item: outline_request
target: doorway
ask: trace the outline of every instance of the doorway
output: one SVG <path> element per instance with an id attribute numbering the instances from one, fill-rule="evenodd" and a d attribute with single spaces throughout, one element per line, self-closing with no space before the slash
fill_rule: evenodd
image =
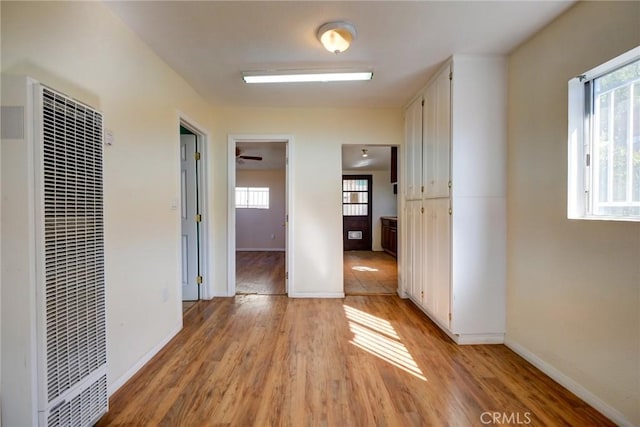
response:
<path id="1" fill-rule="evenodd" d="M 397 146 L 356 145 L 342 145 L 342 204 L 343 226 L 343 275 L 344 291 L 346 295 L 389 295 L 396 294 L 398 289 L 397 234 L 398 221 L 397 174 L 398 165 Z"/>
<path id="2" fill-rule="evenodd" d="M 205 232 L 204 227 L 205 223 L 204 206 L 204 198 L 206 193 L 204 184 L 205 166 L 203 153 L 205 146 L 205 139 L 204 134 L 192 125 L 181 119 L 179 125 L 180 139 L 179 143 L 180 173 L 180 200 L 176 207 L 180 210 L 181 228 L 180 249 L 181 253 L 181 296 L 183 313 L 206 295 L 203 286 L 205 275 L 206 265 L 203 261 L 206 257 Z"/>
<path id="3" fill-rule="evenodd" d="M 290 293 L 290 254 L 288 250 L 291 237 L 289 214 L 290 201 L 289 182 L 289 155 L 291 148 L 291 138 L 287 136 L 254 136 L 229 136 L 229 246 L 228 295 L 245 294 L 276 295 L 286 295 Z"/>

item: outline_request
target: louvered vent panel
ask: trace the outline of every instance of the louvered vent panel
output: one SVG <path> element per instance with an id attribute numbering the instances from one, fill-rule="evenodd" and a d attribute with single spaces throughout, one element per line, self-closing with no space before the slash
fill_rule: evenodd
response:
<path id="1" fill-rule="evenodd" d="M 45 245 L 46 343 L 47 402 L 51 401 L 79 383 L 106 362 L 104 255 L 102 141 L 102 117 L 100 113 L 46 88 L 43 88 L 44 241 Z M 49 425 L 81 425 L 66 420 L 85 419 L 85 415 L 76 412 L 93 403 L 93 393 L 89 403 L 75 403 L 80 396 L 88 393 L 88 389 L 64 404 L 65 409 L 55 409 L 63 421 Z M 104 385 L 106 401 L 106 378 Z"/>
<path id="2" fill-rule="evenodd" d="M 63 426 L 68 427 L 85 426 L 90 425 L 94 422 L 102 415 L 103 411 L 107 404 L 107 380 L 105 374 L 88 387 L 72 399 L 57 407 L 48 414 L 47 421 L 47 426 Z"/>

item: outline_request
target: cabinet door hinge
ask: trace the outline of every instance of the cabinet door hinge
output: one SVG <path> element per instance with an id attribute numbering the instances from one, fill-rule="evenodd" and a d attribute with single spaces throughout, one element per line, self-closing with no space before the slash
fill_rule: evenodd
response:
<path id="1" fill-rule="evenodd" d="M 288 272 L 285 272 L 285 279 L 289 280 L 288 279 Z"/>
<path id="2" fill-rule="evenodd" d="M 453 73 L 452 70 L 449 74 L 449 80 L 451 81 L 453 77 Z"/>
<path id="3" fill-rule="evenodd" d="M 421 193 L 424 193 L 424 185 L 422 185 L 421 188 Z"/>
<path id="4" fill-rule="evenodd" d="M 452 188 L 452 183 L 450 180 L 448 183 L 448 188 Z"/>
<path id="5" fill-rule="evenodd" d="M 197 161 L 201 159 L 201 153 L 199 152 L 195 152 L 194 155 L 194 159 Z"/>
<path id="6" fill-rule="evenodd" d="M 590 154 L 586 154 L 586 165 L 587 167 L 590 166 Z"/>
<path id="7" fill-rule="evenodd" d="M 202 221 L 202 217 L 201 214 L 196 214 L 195 217 L 195 222 L 200 223 Z"/>
<path id="8" fill-rule="evenodd" d="M 203 277 L 200 275 L 196 277 L 196 283 L 198 284 L 202 284 L 203 282 Z"/>
<path id="9" fill-rule="evenodd" d="M 452 215 L 452 208 L 449 208 L 449 215 Z"/>
<path id="10" fill-rule="evenodd" d="M 421 213 L 424 213 L 424 207 L 421 207 Z"/>
<path id="11" fill-rule="evenodd" d="M 450 312 L 448 316 L 450 321 L 452 320 L 452 315 Z"/>
<path id="12" fill-rule="evenodd" d="M 425 103 L 424 99 L 422 99 L 421 104 L 423 107 L 425 104 Z"/>

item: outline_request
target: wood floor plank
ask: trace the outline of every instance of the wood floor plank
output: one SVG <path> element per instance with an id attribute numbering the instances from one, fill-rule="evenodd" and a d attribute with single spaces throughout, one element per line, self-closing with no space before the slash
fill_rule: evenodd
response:
<path id="1" fill-rule="evenodd" d="M 367 295 L 396 294 L 398 281 L 397 260 L 393 257 L 385 252 L 373 251 L 344 251 L 343 257 L 344 292 L 348 295 Z"/>
<path id="2" fill-rule="evenodd" d="M 285 251 L 238 251 L 236 254 L 236 293 L 241 294 L 280 295 L 285 294 Z"/>
<path id="3" fill-rule="evenodd" d="M 289 299 L 283 296 L 243 295 L 200 302 L 185 314 L 183 330 L 155 357 L 110 399 L 110 411 L 99 421 L 98 426 L 443 426 L 482 426 L 481 414 L 486 411 L 513 414 L 512 425 L 528 416 L 534 426 L 610 426 L 614 424 L 503 345 L 457 346 L 411 303 L 396 296 L 355 296 L 342 299 Z"/>

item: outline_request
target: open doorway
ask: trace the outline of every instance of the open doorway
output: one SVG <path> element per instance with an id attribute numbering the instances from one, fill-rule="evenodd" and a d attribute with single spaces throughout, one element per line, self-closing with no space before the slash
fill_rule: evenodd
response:
<path id="1" fill-rule="evenodd" d="M 180 155 L 180 199 L 179 206 L 181 221 L 181 289 L 182 309 L 184 313 L 203 297 L 203 287 L 205 266 L 203 262 L 205 252 L 203 219 L 204 180 L 204 165 L 202 153 L 204 148 L 204 135 L 195 127 L 185 121 L 180 120 Z"/>
<path id="2" fill-rule="evenodd" d="M 230 245 L 230 269 L 229 273 L 230 287 L 230 294 L 286 295 L 288 291 L 288 206 L 288 159 L 289 140 L 285 138 L 230 138 L 230 154 L 234 155 L 233 162 L 230 166 L 230 206 L 233 210 L 229 217 L 233 232 L 229 237 Z"/>
<path id="3" fill-rule="evenodd" d="M 344 290 L 346 295 L 396 294 L 398 289 L 397 242 L 398 203 L 397 194 L 397 147 L 387 146 L 353 145 L 342 145 L 342 176 L 343 258 Z"/>

